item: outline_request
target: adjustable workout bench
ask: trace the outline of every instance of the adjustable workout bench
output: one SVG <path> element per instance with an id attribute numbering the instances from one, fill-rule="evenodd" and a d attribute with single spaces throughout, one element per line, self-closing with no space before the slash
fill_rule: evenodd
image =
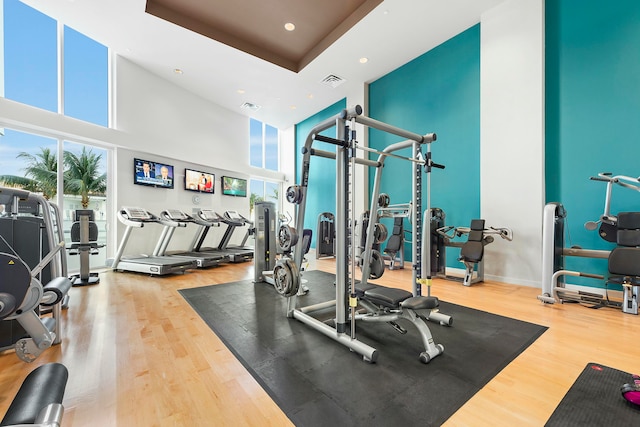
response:
<path id="1" fill-rule="evenodd" d="M 57 363 L 50 363 L 38 367 L 27 376 L 0 423 L 0 426 L 36 426 L 59 427 L 61 423 L 64 410 L 62 403 L 68 377 L 68 371 L 64 365 Z"/>
<path id="2" fill-rule="evenodd" d="M 356 284 L 356 296 L 361 307 L 365 309 L 366 313 L 356 315 L 356 320 L 362 320 L 366 322 L 381 322 L 388 323 L 404 335 L 407 331 L 395 321 L 404 319 L 412 323 L 417 328 L 422 339 L 425 350 L 419 354 L 420 361 L 426 364 L 435 357 L 443 353 L 445 347 L 441 344 L 435 344 L 429 328 L 426 322 L 431 312 L 439 306 L 439 301 L 437 297 L 413 296 L 411 292 L 400 289 L 387 287 L 371 283 L 361 284 Z"/>

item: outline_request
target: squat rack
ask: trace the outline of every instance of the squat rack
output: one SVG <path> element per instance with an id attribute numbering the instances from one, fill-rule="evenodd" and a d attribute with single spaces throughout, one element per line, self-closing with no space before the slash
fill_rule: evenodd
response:
<path id="1" fill-rule="evenodd" d="M 415 237 L 412 242 L 413 296 L 421 296 L 421 284 L 429 284 L 430 271 L 426 272 L 426 283 L 422 263 L 422 167 L 429 175 L 432 167 L 445 168 L 431 161 L 430 143 L 436 140 L 435 132 L 424 135 L 413 133 L 362 115 L 362 107 L 355 106 L 321 122 L 308 133 L 303 150 L 301 181 L 295 189 L 296 197 L 296 232 L 300 237 L 303 232 L 311 156 L 336 159 L 336 213 L 335 218 L 336 240 L 336 300 L 296 309 L 297 293 L 289 294 L 287 304 L 287 316 L 299 320 L 362 355 L 364 360 L 374 362 L 377 357 L 377 350 L 355 339 L 355 308 L 357 304 L 355 292 L 355 254 L 352 241 L 351 253 L 348 240 L 348 227 L 351 226 L 351 239 L 355 239 L 355 219 L 354 204 L 350 196 L 355 195 L 355 165 L 360 164 L 376 168 L 374 187 L 371 197 L 371 212 L 375 212 L 379 193 L 382 169 L 387 156 L 411 161 L 414 166 L 412 182 L 414 208 L 411 215 L 412 232 Z M 408 139 L 391 145 L 380 151 L 358 146 L 354 128 L 357 123 Z M 362 268 L 361 284 L 366 284 L 369 277 L 371 254 L 374 237 L 374 228 L 372 223 L 368 228 Z M 336 315 L 334 328 L 312 317 L 306 313 L 335 305 Z M 302 248 L 295 246 L 292 274 L 299 275 L 292 280 L 298 281 L 304 255 Z M 315 140 L 335 144 L 336 153 L 312 148 Z M 355 156 L 358 149 L 379 154 L 378 160 L 371 160 Z M 320 132 L 336 126 L 336 139 L 322 136 Z M 394 153 L 399 150 L 412 147 L 413 157 L 405 157 Z M 347 335 L 347 311 L 351 308 L 351 336 Z M 351 254 L 351 274 L 346 266 Z M 422 145 L 427 145 L 426 157 L 422 153 Z M 431 196 L 427 188 L 427 206 Z M 426 248 L 430 252 L 430 238 Z M 351 290 L 347 299 L 347 289 Z"/>

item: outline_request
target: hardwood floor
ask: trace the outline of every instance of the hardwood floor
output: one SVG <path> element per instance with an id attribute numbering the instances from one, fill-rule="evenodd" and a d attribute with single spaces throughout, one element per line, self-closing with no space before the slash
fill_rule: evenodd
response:
<path id="1" fill-rule="evenodd" d="M 70 308 L 64 312 L 63 343 L 45 351 L 32 365 L 21 362 L 10 350 L 0 355 L 0 413 L 4 414 L 24 377 L 39 365 L 54 361 L 62 362 L 69 368 L 70 376 L 65 395 L 63 426 L 284 426 L 293 425 L 262 388 L 179 294 L 176 290 L 253 278 L 253 263 L 244 263 L 160 278 L 136 274 L 103 272 L 98 286 L 72 288 Z M 443 300 L 550 327 L 547 331 L 448 420 L 446 426 L 542 426 L 587 363 L 596 362 L 629 372 L 640 372 L 637 346 L 640 341 L 640 318 L 614 309 L 590 309 L 574 304 L 544 305 L 535 299 L 540 289 L 488 282 L 466 287 L 457 282 L 435 280 L 432 292 Z M 381 282 L 388 286 L 411 289 L 411 270 L 386 271 Z M 315 267 L 330 272 L 334 266 L 333 260 L 320 260 Z M 437 360 L 424 369 L 437 370 Z M 436 337 L 440 326 L 432 325 L 432 333 Z"/>

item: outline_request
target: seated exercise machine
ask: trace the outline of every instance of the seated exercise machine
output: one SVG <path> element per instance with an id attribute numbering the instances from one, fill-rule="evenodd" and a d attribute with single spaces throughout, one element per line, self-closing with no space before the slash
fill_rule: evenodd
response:
<path id="1" fill-rule="evenodd" d="M 564 247 L 564 231 L 567 213 L 560 203 L 550 203 L 545 206 L 543 217 L 543 236 L 542 293 L 537 299 L 546 304 L 569 302 L 577 302 L 594 308 L 605 307 L 621 308 L 623 312 L 630 314 L 638 314 L 638 300 L 640 285 L 640 212 L 623 212 L 615 216 L 610 213 L 610 205 L 612 189 L 614 184 L 640 192 L 640 179 L 621 175 L 615 176 L 609 173 L 600 173 L 591 180 L 607 182 L 604 211 L 599 220 L 586 222 L 585 229 L 594 230 L 599 227 L 599 236 L 605 240 L 617 244 L 613 251 L 603 250 L 584 249 L 574 246 Z M 569 256 L 608 259 L 607 278 L 603 275 L 564 269 L 564 258 Z M 580 289 L 564 281 L 565 276 L 582 277 L 604 281 L 604 288 L 594 288 L 588 291 Z M 609 284 L 622 285 L 622 299 L 614 299 L 607 288 Z"/>
<path id="2" fill-rule="evenodd" d="M 327 257 L 335 257 L 335 217 L 333 213 L 329 212 L 324 212 L 318 215 L 316 238 L 316 259 Z"/>
<path id="3" fill-rule="evenodd" d="M 2 426 L 27 427 L 25 426 L 57 427 L 61 425 L 64 409 L 62 404 L 68 378 L 68 369 L 60 363 L 48 363 L 37 368 L 28 374 L 10 405 L 0 424 Z"/>
<path id="4" fill-rule="evenodd" d="M 98 284 L 100 280 L 98 273 L 90 273 L 90 255 L 97 255 L 99 252 L 99 248 L 106 246 L 97 242 L 98 238 L 98 228 L 95 222 L 95 215 L 93 210 L 87 210 L 83 209 L 74 211 L 74 222 L 71 228 L 71 245 L 67 247 L 69 255 L 79 255 L 80 259 L 80 273 L 71 277 L 73 286 L 80 286 Z"/>
<path id="5" fill-rule="evenodd" d="M 422 284 L 430 285 L 430 276 L 420 277 L 423 271 L 421 216 L 414 213 L 412 222 L 414 239 L 412 246 L 414 267 L 413 282 L 414 293 L 369 282 L 372 258 L 375 227 L 367 227 L 367 236 L 363 254 L 362 272 L 359 284 L 356 278 L 356 257 L 350 255 L 356 248 L 355 239 L 348 239 L 349 235 L 356 236 L 355 201 L 349 196 L 356 193 L 355 182 L 355 168 L 357 164 L 375 168 L 376 172 L 370 212 L 376 212 L 382 171 L 385 159 L 391 156 L 407 160 L 415 165 L 413 177 L 413 203 L 417 210 L 422 210 L 422 191 L 421 182 L 423 170 L 429 175 L 432 167 L 443 167 L 432 162 L 430 150 L 423 158 L 421 146 L 428 145 L 436 139 L 436 134 L 420 135 L 397 128 L 362 115 L 362 107 L 356 106 L 324 121 L 313 128 L 307 137 L 303 150 L 302 173 L 303 181 L 286 192 L 295 193 L 297 234 L 302 236 L 311 156 L 318 156 L 336 160 L 336 251 L 335 300 L 306 307 L 297 307 L 297 293 L 295 288 L 288 290 L 287 317 L 296 319 L 360 354 L 365 361 L 375 362 L 378 356 L 377 350 L 356 338 L 356 322 L 387 323 L 400 332 L 405 331 L 397 322 L 405 322 L 414 326 L 420 334 L 423 348 L 419 355 L 420 362 L 427 363 L 444 351 L 443 346 L 435 343 L 426 321 L 434 320 L 439 302 L 436 297 L 420 295 Z M 357 145 L 354 127 L 358 123 L 409 139 L 388 146 L 382 152 Z M 294 258 L 289 275 L 283 274 L 285 282 L 299 285 L 299 271 L 304 255 L 302 246 L 294 248 Z M 332 326 L 313 317 L 313 311 L 335 307 L 335 318 Z M 328 142 L 336 146 L 336 152 L 319 150 L 312 147 L 314 141 Z M 354 155 L 357 149 L 379 154 L 378 160 L 363 159 Z M 334 126 L 338 129 L 335 140 L 319 133 Z M 412 157 L 399 156 L 393 152 L 406 148 L 412 148 Z"/>
<path id="6" fill-rule="evenodd" d="M 124 233 L 117 251 L 112 262 L 112 269 L 115 271 L 123 271 L 144 273 L 154 276 L 165 275 L 184 271 L 190 269 L 196 268 L 196 261 L 191 259 L 156 255 L 124 258 L 123 253 L 130 237 L 131 233 L 134 228 L 142 228 L 147 224 L 156 224 L 167 225 L 170 227 L 185 227 L 186 223 L 179 223 L 174 221 L 164 220 L 154 215 L 150 212 L 142 208 L 136 207 L 124 207 L 118 211 L 118 220 L 126 226 Z M 162 240 L 160 238 L 153 253 L 157 253 Z"/>
<path id="7" fill-rule="evenodd" d="M 462 280 L 464 286 L 469 286 L 474 283 L 482 282 L 484 279 L 484 246 L 494 242 L 494 235 L 497 235 L 503 239 L 512 242 L 513 236 L 511 229 L 504 227 L 497 228 L 493 227 L 485 228 L 485 219 L 473 219 L 469 227 L 457 227 L 449 226 L 441 227 L 436 230 L 441 239 L 439 239 L 443 248 L 440 262 L 444 262 L 444 246 L 453 247 L 460 247 L 460 257 L 457 259 L 465 265 L 465 274 Z M 464 242 L 457 242 L 452 239 L 466 234 L 468 239 Z M 448 275 L 444 273 L 443 278 L 451 280 L 461 280 L 457 277 Z M 442 269 L 446 271 L 444 265 Z"/>
<path id="8" fill-rule="evenodd" d="M 159 242 L 153 255 L 156 256 L 168 256 L 182 258 L 195 261 L 198 268 L 207 268 L 217 266 L 224 262 L 228 261 L 228 257 L 224 254 L 220 252 L 175 251 L 173 252 L 167 252 L 167 248 L 177 228 L 166 224 L 163 232 L 160 237 Z M 169 222 L 177 222 L 185 225 L 192 223 L 205 227 L 211 226 L 211 223 L 202 219 L 197 216 L 193 217 L 178 209 L 161 211 L 160 218 Z"/>
<path id="9" fill-rule="evenodd" d="M 404 236 L 411 233 L 404 226 L 405 219 L 409 220 L 411 219 L 413 207 L 411 203 L 399 204 L 395 204 L 391 205 L 389 196 L 384 193 L 379 196 L 379 206 L 377 210 L 378 224 L 381 218 L 389 218 L 393 219 L 392 231 L 390 234 L 383 251 L 385 261 L 388 261 L 388 267 L 390 270 L 403 269 L 405 260 L 405 243 L 412 243 Z"/>
<path id="10" fill-rule="evenodd" d="M 31 362 L 50 346 L 61 342 L 61 329 L 60 324 L 62 303 L 66 300 L 71 284 L 66 274 L 65 254 L 61 228 L 56 226 L 61 222 L 58 208 L 39 195 L 12 188 L 0 188 L 0 202 L 11 214 L 0 218 L 0 350 L 14 349 L 18 357 L 25 362 Z M 41 317 L 40 312 L 48 308 L 53 314 L 49 317 Z"/>

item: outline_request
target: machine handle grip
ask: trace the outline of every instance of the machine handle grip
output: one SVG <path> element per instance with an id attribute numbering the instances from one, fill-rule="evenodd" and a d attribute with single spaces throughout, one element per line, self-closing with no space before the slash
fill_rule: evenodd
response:
<path id="1" fill-rule="evenodd" d="M 431 162 L 429 166 L 432 167 L 441 169 L 445 169 L 445 165 L 440 164 L 432 162 Z"/>
<path id="2" fill-rule="evenodd" d="M 604 279 L 604 276 L 595 274 L 585 273 L 581 272 L 579 275 L 579 276 L 584 277 L 598 279 Z"/>
<path id="3" fill-rule="evenodd" d="M 608 182 L 612 180 L 610 179 L 609 179 L 601 177 L 596 176 L 592 176 L 591 178 L 590 176 L 590 180 L 600 181 L 604 182 Z"/>

